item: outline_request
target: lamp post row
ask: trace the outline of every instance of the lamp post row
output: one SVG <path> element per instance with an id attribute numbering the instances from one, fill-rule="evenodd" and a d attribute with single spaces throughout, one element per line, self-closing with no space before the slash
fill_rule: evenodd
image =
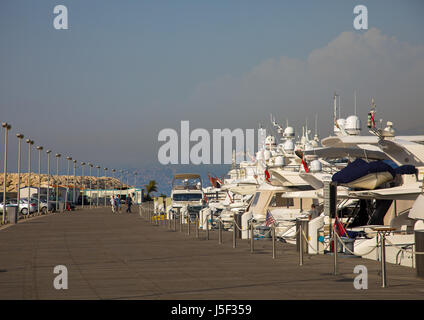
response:
<path id="1" fill-rule="evenodd" d="M 5 122 L 2 123 L 2 128 L 4 128 L 4 166 L 3 170 L 4 174 L 3 189 L 3 206 L 2 223 L 5 223 L 7 211 L 6 209 L 7 191 L 7 185 L 8 133 L 11 129 L 11 125 Z M 66 207 L 70 197 L 69 182 L 70 161 L 73 161 L 73 178 L 74 182 L 73 187 L 73 201 L 75 204 L 76 196 L 76 167 L 77 161 L 68 156 L 66 159 L 68 160 L 66 183 L 65 207 Z M 27 198 L 28 198 L 27 213 L 30 214 L 31 178 L 31 153 L 34 140 L 27 138 L 25 142 L 28 144 L 28 174 L 27 187 L 28 191 Z M 18 178 L 17 201 L 17 205 L 19 209 L 21 198 L 21 145 L 24 135 L 20 133 L 16 134 L 18 140 Z M 38 197 L 38 204 L 37 211 L 39 215 L 42 210 L 41 205 L 41 153 L 44 148 L 41 146 L 37 146 L 38 154 L 38 185 L 37 189 Z M 47 158 L 47 196 L 46 203 L 47 207 L 46 211 L 48 212 L 49 208 L 50 180 L 50 158 L 51 150 L 46 150 Z M 98 169 L 97 176 L 97 206 L 99 206 L 100 179 L 100 166 L 98 165 L 95 167 Z M 55 207 L 56 211 L 59 210 L 59 184 L 56 180 L 56 203 Z M 58 153 L 55 154 L 56 162 L 56 176 L 59 177 L 59 160 L 62 155 Z M 81 162 L 82 175 L 81 179 L 81 183 L 84 188 L 84 170 L 85 162 Z M 106 188 L 107 184 L 105 179 L 103 190 L 105 190 L 104 197 L 104 204 L 106 207 Z M 121 170 L 121 191 L 123 188 L 122 174 L 125 171 Z M 94 164 L 88 163 L 91 178 L 91 170 Z M 92 182 L 89 178 L 90 186 L 90 197 L 92 190 Z M 82 203 L 82 209 L 84 206 L 84 195 L 81 195 Z M 116 170 L 111 169 L 113 177 L 114 179 Z M 108 168 L 104 168 L 106 178 L 107 174 Z M 137 173 L 135 171 L 135 185 Z M 114 187 L 113 190 L 113 197 L 115 196 Z M 92 201 L 90 201 L 90 209 L 92 206 Z M 127 187 L 128 185 L 128 174 L 127 176 Z M 127 198 L 128 196 L 128 189 L 127 191 Z"/>

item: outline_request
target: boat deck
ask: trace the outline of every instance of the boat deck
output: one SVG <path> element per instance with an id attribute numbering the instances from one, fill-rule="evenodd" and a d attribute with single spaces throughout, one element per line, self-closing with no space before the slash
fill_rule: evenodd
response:
<path id="1" fill-rule="evenodd" d="M 232 233 L 223 232 L 224 244 L 218 245 L 217 231 L 211 232 L 209 241 L 205 239 L 205 233 L 201 231 L 200 238 L 196 238 L 194 228 L 188 237 L 185 224 L 183 232 L 169 230 L 166 225 L 152 225 L 139 215 L 135 206 L 132 213 L 112 214 L 109 208 L 101 208 L 54 214 L 34 218 L 0 230 L 0 299 L 424 299 L 424 280 L 416 277 L 414 269 L 387 264 L 388 288 L 381 288 L 379 272 L 380 265 L 376 261 L 353 258 L 339 258 L 339 275 L 333 276 L 333 259 L 329 256 L 305 256 L 303 266 L 299 266 L 298 254 L 293 245 L 277 243 L 277 259 L 271 259 L 271 241 L 255 241 L 255 253 L 250 253 L 249 241 L 238 239 L 237 248 L 232 249 Z M 368 290 L 356 290 L 353 285 L 354 267 L 361 264 L 368 267 Z M 56 265 L 65 265 L 68 270 L 68 290 L 56 290 L 52 284 L 57 275 L 52 272 Z"/>

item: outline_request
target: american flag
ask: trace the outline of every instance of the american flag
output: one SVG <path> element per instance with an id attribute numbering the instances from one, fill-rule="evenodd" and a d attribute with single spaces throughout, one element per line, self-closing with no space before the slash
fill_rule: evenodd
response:
<path id="1" fill-rule="evenodd" d="M 271 211 L 267 210 L 266 217 L 265 225 L 268 226 L 273 225 L 271 224 L 275 224 L 275 222 L 276 222 L 274 218 L 270 212 Z"/>

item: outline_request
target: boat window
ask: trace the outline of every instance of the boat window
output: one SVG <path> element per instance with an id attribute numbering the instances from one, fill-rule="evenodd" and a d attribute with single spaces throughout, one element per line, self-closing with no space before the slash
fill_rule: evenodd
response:
<path id="1" fill-rule="evenodd" d="M 287 207 L 294 206 L 294 202 L 293 198 L 284 198 L 282 197 L 283 193 L 275 193 L 272 198 L 269 205 L 271 207 Z"/>
<path id="2" fill-rule="evenodd" d="M 285 207 L 293 207 L 294 205 L 294 199 L 292 198 L 281 198 L 282 200 L 282 205 L 280 206 Z"/>
<path id="3" fill-rule="evenodd" d="M 275 193 L 272 197 L 272 198 L 269 205 L 271 207 L 281 207 L 282 205 L 282 196 L 281 198 L 282 193 Z"/>
<path id="4" fill-rule="evenodd" d="M 202 198 L 202 194 L 198 193 L 194 193 L 196 194 L 174 194 L 173 196 L 173 200 L 176 201 L 194 201 L 201 200 Z"/>
<path id="5" fill-rule="evenodd" d="M 256 192 L 252 205 L 253 207 L 256 206 L 256 205 L 258 201 L 260 196 L 260 192 Z"/>

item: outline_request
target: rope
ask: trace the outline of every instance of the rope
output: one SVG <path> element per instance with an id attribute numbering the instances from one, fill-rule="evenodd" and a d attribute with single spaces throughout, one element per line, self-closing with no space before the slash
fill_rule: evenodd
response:
<path id="1" fill-rule="evenodd" d="M 295 233 L 293 236 L 289 236 L 283 237 L 288 239 L 291 240 L 295 239 L 299 232 L 300 232 L 300 227 Z"/>
<path id="2" fill-rule="evenodd" d="M 367 255 L 373 252 L 377 247 L 377 245 L 374 247 L 368 252 L 361 255 L 353 252 L 348 248 L 346 246 L 342 240 L 336 232 L 334 234 L 340 241 L 340 242 L 346 251 L 347 251 L 352 254 L 356 256 L 362 257 Z M 333 239 L 334 241 L 334 236 Z"/>
<path id="3" fill-rule="evenodd" d="M 234 223 L 236 227 L 239 231 L 248 231 L 251 229 L 249 228 L 244 229 L 239 226 L 235 220 Z"/>
<path id="4" fill-rule="evenodd" d="M 321 251 L 317 250 L 318 249 L 313 248 L 310 242 L 307 238 L 305 233 L 303 229 L 302 228 L 302 233 L 303 237 L 307 243 L 309 247 L 313 250 L 318 254 L 324 253 L 327 248 L 329 247 L 330 243 L 328 243 L 326 247 Z"/>

